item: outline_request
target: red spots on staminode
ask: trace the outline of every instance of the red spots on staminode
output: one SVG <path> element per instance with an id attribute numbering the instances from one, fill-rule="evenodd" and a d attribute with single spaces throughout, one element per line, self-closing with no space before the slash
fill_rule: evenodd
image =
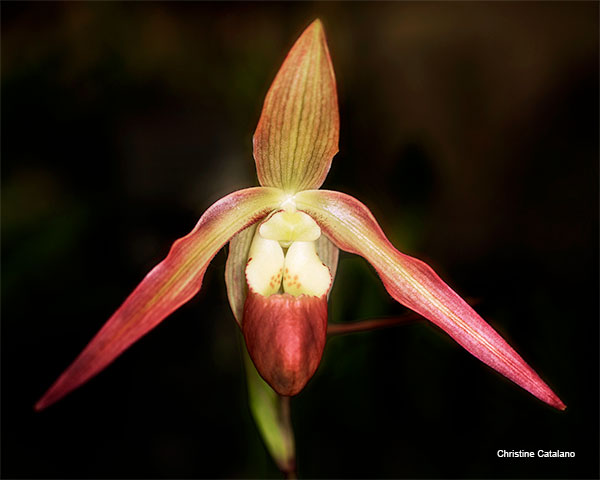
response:
<path id="1" fill-rule="evenodd" d="M 289 288 L 293 287 L 297 288 L 301 288 L 301 284 L 299 280 L 299 275 L 295 275 L 287 274 L 283 276 L 283 281 L 286 287 Z"/>

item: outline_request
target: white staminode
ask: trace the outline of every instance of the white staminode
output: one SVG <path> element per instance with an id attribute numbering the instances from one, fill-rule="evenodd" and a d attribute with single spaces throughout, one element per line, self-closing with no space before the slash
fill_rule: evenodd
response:
<path id="1" fill-rule="evenodd" d="M 321 234 L 320 228 L 317 224 L 310 216 L 305 213 L 296 211 L 297 212 L 280 211 L 273 215 L 259 227 L 260 234 L 263 238 L 280 241 L 281 246 L 285 248 L 295 241 L 300 241 L 311 242 L 317 240 Z"/>
<path id="2" fill-rule="evenodd" d="M 286 199 L 280 204 L 280 208 L 284 210 L 285 211 L 293 213 L 296 212 L 296 204 L 294 195 L 288 194 L 287 196 L 286 194 Z"/>
<path id="3" fill-rule="evenodd" d="M 328 292 L 332 281 L 329 270 L 320 260 L 316 251 L 315 242 L 321 235 L 321 229 L 312 218 L 303 212 L 280 211 L 273 215 L 257 229 L 250 249 L 248 262 L 246 268 L 246 279 L 249 287 L 257 293 L 266 296 L 283 291 L 295 296 L 303 295 L 320 296 Z M 285 255 L 283 248 L 287 248 Z"/>

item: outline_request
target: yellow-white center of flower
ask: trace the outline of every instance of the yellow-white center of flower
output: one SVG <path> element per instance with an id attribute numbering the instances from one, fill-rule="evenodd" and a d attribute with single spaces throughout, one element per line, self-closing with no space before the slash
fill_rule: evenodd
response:
<path id="1" fill-rule="evenodd" d="M 302 212 L 289 210 L 276 212 L 257 228 L 250 250 L 246 271 L 247 285 L 255 292 L 265 296 L 283 292 L 296 296 L 302 295 L 321 296 L 328 292 L 332 281 L 329 269 L 322 263 L 317 254 L 315 241 L 321 236 L 321 229 L 310 216 Z"/>

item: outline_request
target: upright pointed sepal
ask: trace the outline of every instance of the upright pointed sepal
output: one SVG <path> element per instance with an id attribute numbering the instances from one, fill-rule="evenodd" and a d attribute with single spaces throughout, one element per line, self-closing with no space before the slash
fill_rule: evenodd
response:
<path id="1" fill-rule="evenodd" d="M 329 171 L 332 158 L 338 152 L 339 118 L 335 77 L 322 24 L 317 18 L 301 35 L 288 54 L 267 94 L 259 122 L 254 137 L 254 155 L 260 185 L 281 188 L 289 193 L 320 187 Z"/>
<path id="2" fill-rule="evenodd" d="M 315 372 L 320 362 L 325 345 L 327 329 L 327 299 L 325 294 L 320 297 L 304 295 L 296 297 L 289 294 L 277 294 L 266 297 L 249 290 L 246 300 L 242 328 L 248 351 L 259 373 L 270 386 L 281 395 L 292 396 L 300 392 Z"/>
<path id="3" fill-rule="evenodd" d="M 393 298 L 431 321 L 445 331 L 469 352 L 543 401 L 560 410 L 567 408 L 560 399 L 514 349 L 436 274 L 429 266 L 419 260 L 403 254 L 393 247 L 366 206 L 351 196 L 338 192 L 314 190 L 297 193 L 295 197 L 298 208 L 314 218 L 328 237 L 342 250 L 361 255 L 375 268 L 382 280 L 386 289 Z"/>

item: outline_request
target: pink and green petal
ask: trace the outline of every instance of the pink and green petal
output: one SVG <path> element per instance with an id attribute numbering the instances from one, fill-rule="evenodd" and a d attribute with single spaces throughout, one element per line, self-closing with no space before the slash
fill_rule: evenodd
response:
<path id="1" fill-rule="evenodd" d="M 445 331 L 469 352 L 549 405 L 562 410 L 566 408 L 564 404 L 525 361 L 509 346 L 505 340 L 447 285 L 437 275 L 430 267 L 421 261 L 401 253 L 393 247 L 366 206 L 351 196 L 337 192 L 316 190 L 297 193 L 295 198 L 298 209 L 306 212 L 314 218 L 328 237 L 341 249 L 364 257 L 376 269 L 387 290 L 393 298 L 431 321 Z"/>
<path id="2" fill-rule="evenodd" d="M 253 224 L 233 237 L 229 243 L 229 251 L 225 269 L 225 279 L 228 298 L 235 319 L 239 326 L 242 326 L 243 309 L 246 298 L 247 290 L 245 270 L 248 259 L 249 252 L 257 226 L 257 224 Z"/>
<path id="3" fill-rule="evenodd" d="M 332 159 L 338 150 L 339 128 L 339 118 L 335 77 L 322 24 L 317 18 L 301 35 L 288 54 L 267 94 L 259 122 L 253 140 L 258 179 L 261 185 L 281 188 L 289 193 L 320 187 L 329 171 Z"/>
<path id="4" fill-rule="evenodd" d="M 199 291 L 205 271 L 210 261 L 222 246 L 232 237 L 247 226 L 260 220 L 281 203 L 283 194 L 279 189 L 257 187 L 234 192 L 215 203 L 205 212 L 193 230 L 187 235 L 174 243 L 167 257 L 150 272 L 101 329 L 71 365 L 58 379 L 38 402 L 35 407 L 40 410 L 52 404 L 88 380 L 107 366 L 126 349 Z"/>
<path id="5" fill-rule="evenodd" d="M 332 286 L 335 279 L 338 264 L 339 250 L 325 235 L 321 235 L 316 242 L 316 250 L 318 255 L 321 260 L 329 269 L 332 280 Z M 327 294 L 329 298 L 332 289 L 331 286 Z"/>

